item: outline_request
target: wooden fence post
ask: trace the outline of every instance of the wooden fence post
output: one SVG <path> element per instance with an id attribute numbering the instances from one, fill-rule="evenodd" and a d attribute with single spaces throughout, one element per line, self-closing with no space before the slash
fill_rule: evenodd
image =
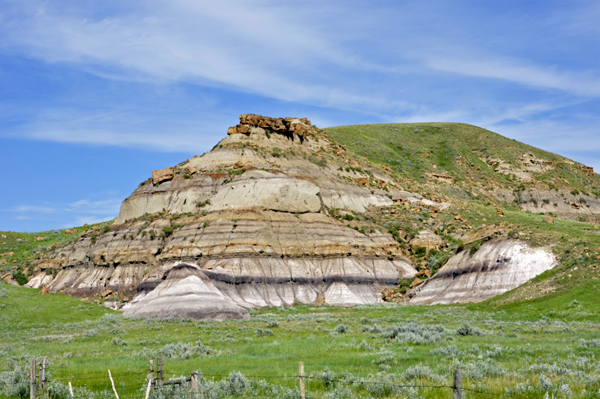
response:
<path id="1" fill-rule="evenodd" d="M 196 371 L 192 371 L 191 376 L 191 382 L 193 391 L 196 392 L 198 391 L 198 372 Z"/>
<path id="2" fill-rule="evenodd" d="M 163 382 L 164 375 L 163 364 L 163 359 L 162 357 L 158 357 L 157 360 L 157 381 L 159 386 L 162 386 Z"/>
<path id="3" fill-rule="evenodd" d="M 151 374 L 150 379 L 151 389 L 154 390 L 155 388 L 155 376 L 154 365 L 154 361 L 152 360 L 149 361 L 150 365 L 150 372 Z"/>
<path id="4" fill-rule="evenodd" d="M 35 359 L 31 358 L 30 382 L 30 399 L 35 399 L 36 397 L 36 363 Z"/>
<path id="5" fill-rule="evenodd" d="M 41 387 L 42 391 L 45 391 L 46 385 L 46 372 L 47 356 L 44 356 L 41 367 L 41 372 L 40 379 Z"/>
<path id="6" fill-rule="evenodd" d="M 453 399 L 462 399 L 462 370 L 458 369 L 457 368 L 454 372 L 453 396 Z"/>
<path id="7" fill-rule="evenodd" d="M 120 399 L 119 398 L 117 391 L 115 387 L 114 381 L 111 374 L 110 370 L 108 370 L 109 377 L 111 382 L 114 393 L 115 393 L 116 399 Z"/>
<path id="8" fill-rule="evenodd" d="M 305 390 L 304 371 L 304 364 L 303 362 L 299 362 L 299 387 L 300 395 L 301 399 L 305 399 Z"/>

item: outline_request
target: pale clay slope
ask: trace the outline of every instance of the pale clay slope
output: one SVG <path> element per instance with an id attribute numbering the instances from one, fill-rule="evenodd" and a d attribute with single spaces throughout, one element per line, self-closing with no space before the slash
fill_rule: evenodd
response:
<path id="1" fill-rule="evenodd" d="M 125 316 L 149 317 L 158 317 L 162 318 L 171 316 L 175 314 L 181 317 L 197 319 L 209 318 L 220 319 L 246 319 L 250 318 L 248 311 L 234 303 L 231 299 L 225 296 L 213 285 L 208 277 L 197 266 L 180 263 L 175 265 L 165 273 L 164 279 L 151 291 L 141 293 L 132 301 L 126 304 L 123 308 Z"/>
<path id="2" fill-rule="evenodd" d="M 246 317 L 243 308 L 290 305 L 294 303 L 322 303 L 345 306 L 381 302 L 381 288 L 395 286 L 399 278 L 411 279 L 417 272 L 403 256 L 397 242 L 387 233 L 361 234 L 326 214 L 326 207 L 362 212 L 370 206 L 390 206 L 394 199 L 407 198 L 410 203 L 420 202 L 445 209 L 450 203 L 437 203 L 390 186 L 389 191 L 365 187 L 343 180 L 369 176 L 339 169 L 340 164 L 330 161 L 324 168 L 299 155 L 316 153 L 326 143 L 271 133 L 270 139 L 262 128 L 250 127 L 250 134 L 233 134 L 223 140 L 209 153 L 190 159 L 178 168 L 191 167 L 198 171 L 186 180 L 181 173 L 157 186 L 148 183 L 139 187 L 123 203 L 116 225 L 141 216 L 165 210 L 172 214 L 198 211 L 195 203 L 209 201 L 203 208 L 208 214 L 177 219 L 184 227 L 175 229 L 171 236 L 152 240 L 139 232 L 154 230 L 159 233 L 172 223 L 165 219 L 129 222 L 116 231 L 99 236 L 94 244 L 89 237 L 61 250 L 59 255 L 41 264 L 39 274 L 29 282 L 29 286 L 61 290 L 72 295 L 89 296 L 110 289 L 116 292 L 135 292 L 133 298 L 125 306 L 126 314 L 159 317 L 169 316 L 227 318 Z M 412 300 L 425 303 L 430 295 L 444 301 L 464 301 L 466 293 L 459 294 L 471 280 L 483 279 L 483 274 L 474 269 L 465 271 L 458 286 L 452 281 L 431 279 Z M 473 300 L 480 300 L 515 287 L 526 280 L 510 277 L 508 282 L 493 282 L 504 277 L 499 273 L 488 286 L 468 293 Z M 516 253 L 510 256 L 517 269 L 522 261 L 529 262 L 527 254 Z M 393 184 L 393 179 L 373 169 L 375 179 Z M 250 142 L 262 147 L 262 151 L 246 147 L 227 147 Z M 239 175 L 228 175 L 233 166 L 249 170 Z M 293 156 L 277 157 L 270 153 L 278 148 Z M 45 272 L 55 268 L 55 276 Z"/>
<path id="3" fill-rule="evenodd" d="M 467 249 L 455 255 L 440 269 L 436 275 L 421 286 L 413 294 L 410 303 L 439 304 L 478 302 L 506 292 L 519 286 L 558 264 L 556 257 L 546 248 L 533 248 L 522 242 L 497 238 L 483 244 L 472 257 Z"/>

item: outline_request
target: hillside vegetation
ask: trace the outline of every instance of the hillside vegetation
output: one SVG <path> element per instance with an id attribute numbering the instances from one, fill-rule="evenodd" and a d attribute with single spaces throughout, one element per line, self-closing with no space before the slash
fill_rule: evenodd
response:
<path id="1" fill-rule="evenodd" d="M 343 126 L 324 129 L 331 138 L 344 145 L 355 154 L 368 158 L 372 162 L 390 167 L 406 179 L 414 181 L 416 187 L 435 187 L 436 179 L 431 177 L 431 173 L 450 175 L 454 184 L 470 194 L 486 194 L 476 189 L 480 188 L 490 190 L 501 188 L 516 189 L 521 186 L 554 189 L 578 190 L 582 193 L 596 197 L 600 196 L 600 176 L 596 174 L 589 175 L 581 164 L 575 163 L 557 154 L 551 153 L 516 141 L 479 127 L 458 123 L 413 123 L 409 124 L 384 124 Z M 494 171 L 497 162 L 489 164 L 489 160 L 502 160 L 515 168 L 519 168 L 518 158 L 525 154 L 533 154 L 536 158 L 552 163 L 552 169 L 544 172 L 531 172 L 532 180 L 525 181 L 512 174 L 504 174 Z M 451 195 L 453 190 L 447 190 Z"/>

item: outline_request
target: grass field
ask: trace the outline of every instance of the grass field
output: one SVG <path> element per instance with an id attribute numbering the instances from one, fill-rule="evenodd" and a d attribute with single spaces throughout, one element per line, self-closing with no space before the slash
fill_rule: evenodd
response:
<path id="1" fill-rule="evenodd" d="M 296 397 L 298 361 L 304 361 L 307 375 L 307 389 L 311 397 L 370 397 L 449 398 L 450 389 L 402 388 L 397 385 L 452 385 L 452 370 L 460 367 L 465 373 L 465 387 L 490 393 L 532 398 L 544 397 L 546 392 L 557 398 L 600 398 L 600 305 L 595 297 L 596 285 L 590 281 L 576 289 L 555 297 L 501 305 L 490 302 L 465 306 L 422 306 L 378 305 L 349 308 L 304 306 L 292 308 L 265 309 L 254 313 L 249 321 L 140 320 L 124 318 L 114 311 L 59 294 L 39 295 L 37 290 L 0 285 L 0 362 L 3 373 L 2 381 L 14 376 L 15 368 L 26 369 L 29 357 L 49 357 L 49 372 L 55 382 L 72 383 L 81 397 L 102 397 L 110 387 L 107 370 L 111 369 L 121 398 L 140 397 L 149 370 L 148 361 L 161 355 L 164 359 L 165 379 L 189 375 L 193 369 L 202 372 L 201 388 L 211 397 L 243 396 Z M 466 391 L 467 398 L 483 398 L 491 395 Z M 55 385 L 56 398 L 61 396 L 60 383 Z"/>

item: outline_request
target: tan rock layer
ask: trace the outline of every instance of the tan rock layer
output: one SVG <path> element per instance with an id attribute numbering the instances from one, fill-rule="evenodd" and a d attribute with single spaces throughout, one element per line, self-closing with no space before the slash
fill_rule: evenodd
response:
<path id="1" fill-rule="evenodd" d="M 293 118 L 289 117 L 283 118 L 274 118 L 256 115 L 254 114 L 242 114 L 240 117 L 240 125 L 228 128 L 228 134 L 248 134 L 250 131 L 250 127 L 253 126 L 271 130 L 277 133 L 286 134 L 295 134 L 301 137 L 305 137 L 308 133 L 311 126 L 311 122 L 305 118 Z"/>

